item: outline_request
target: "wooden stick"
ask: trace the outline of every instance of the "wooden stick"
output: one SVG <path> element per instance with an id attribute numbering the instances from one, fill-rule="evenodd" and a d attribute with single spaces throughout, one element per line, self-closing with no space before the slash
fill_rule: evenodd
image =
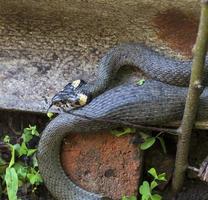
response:
<path id="1" fill-rule="evenodd" d="M 187 168 L 188 164 L 188 155 L 190 143 L 191 134 L 194 123 L 196 117 L 199 100 L 200 95 L 202 90 L 202 83 L 204 71 L 204 67 L 205 59 L 208 43 L 208 0 L 202 0 L 201 3 L 201 11 L 200 22 L 198 31 L 197 38 L 193 51 L 194 55 L 193 59 L 192 70 L 189 87 L 183 118 L 181 124 L 179 128 L 180 135 L 178 141 L 175 166 L 174 174 L 172 182 L 172 191 L 174 196 L 181 190 L 184 180 L 185 176 L 185 172 Z"/>
<path id="2" fill-rule="evenodd" d="M 208 121 L 196 121 L 194 124 L 194 125 L 193 129 L 206 130 L 208 130 Z M 180 126 L 181 122 L 182 121 L 172 121 L 174 122 L 169 122 L 162 126 L 163 127 L 168 127 L 175 128 Z"/>

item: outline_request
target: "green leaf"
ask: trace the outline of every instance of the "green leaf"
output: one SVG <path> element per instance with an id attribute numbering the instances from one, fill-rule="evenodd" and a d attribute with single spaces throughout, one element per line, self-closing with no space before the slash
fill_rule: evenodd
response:
<path id="1" fill-rule="evenodd" d="M 146 139 L 145 142 L 140 145 L 140 149 L 143 150 L 145 150 L 149 148 L 154 144 L 156 140 L 155 137 L 150 137 Z"/>
<path id="2" fill-rule="evenodd" d="M 20 148 L 20 144 L 16 143 L 18 144 L 15 144 L 13 145 L 14 149 L 18 152 Z"/>
<path id="3" fill-rule="evenodd" d="M 158 175 L 157 180 L 162 181 L 167 181 L 165 176 L 167 175 L 164 173 L 162 173 Z"/>
<path id="4" fill-rule="evenodd" d="M 114 136 L 118 137 L 131 133 L 135 133 L 136 131 L 136 129 L 134 128 L 123 128 L 123 130 L 122 131 L 118 130 L 111 130 L 111 134 L 116 135 Z"/>
<path id="5" fill-rule="evenodd" d="M 33 137 L 33 135 L 32 135 L 30 130 L 24 129 L 24 132 L 22 136 L 23 140 L 24 143 L 28 143 Z"/>
<path id="6" fill-rule="evenodd" d="M 157 137 L 159 140 L 162 147 L 164 153 L 167 154 L 167 152 L 164 140 L 162 139 L 164 138 L 158 137 Z"/>
<path id="7" fill-rule="evenodd" d="M 18 152 L 19 154 L 20 155 L 18 156 L 27 155 L 28 149 L 25 143 L 26 142 L 22 142 L 22 143 Z"/>
<path id="8" fill-rule="evenodd" d="M 161 200 L 162 198 L 160 195 L 156 194 L 155 194 L 151 196 L 151 200 Z"/>
<path id="9" fill-rule="evenodd" d="M 142 185 L 139 187 L 139 191 L 142 196 L 144 196 L 144 198 L 149 198 L 151 195 L 151 190 L 148 182 L 147 181 L 143 181 Z"/>
<path id="10" fill-rule="evenodd" d="M 38 133 L 36 125 L 34 126 L 29 126 L 31 130 L 32 135 L 35 136 L 39 136 L 39 133 Z"/>
<path id="11" fill-rule="evenodd" d="M 19 157 L 23 155 L 25 155 L 29 157 L 34 154 L 37 150 L 38 149 L 28 149 L 25 143 L 26 142 L 22 142 L 22 143 L 19 149 L 18 150 Z"/>
<path id="12" fill-rule="evenodd" d="M 17 174 L 19 179 L 24 181 L 26 179 L 28 171 L 28 168 L 24 166 L 24 164 L 20 162 L 16 162 L 18 163 L 14 163 L 16 164 L 13 166 Z"/>
<path id="13" fill-rule="evenodd" d="M 148 170 L 149 175 L 150 173 L 156 180 L 158 177 L 157 173 L 155 169 L 156 168 L 150 168 L 152 169 Z"/>
<path id="14" fill-rule="evenodd" d="M 138 80 L 136 84 L 141 86 L 142 85 L 145 83 L 145 79 L 140 79 L 139 82 Z"/>
<path id="15" fill-rule="evenodd" d="M 54 115 L 55 114 L 51 112 L 47 112 L 47 117 L 51 120 Z"/>
<path id="16" fill-rule="evenodd" d="M 9 164 L 9 168 L 12 167 L 15 162 L 15 149 L 13 145 L 10 145 L 11 153 L 11 159 Z"/>
<path id="17" fill-rule="evenodd" d="M 130 196 L 129 199 L 130 200 L 136 200 L 138 199 L 134 196 Z"/>
<path id="18" fill-rule="evenodd" d="M 142 196 L 142 199 L 140 200 L 150 200 L 150 197 L 148 196 Z"/>
<path id="19" fill-rule="evenodd" d="M 27 177 L 29 181 L 32 185 L 38 185 L 42 183 L 43 181 L 43 180 L 39 172 L 40 171 L 37 171 L 33 168 L 32 168 L 30 173 L 27 174 Z"/>
<path id="20" fill-rule="evenodd" d="M 124 196 L 123 195 L 122 200 L 136 200 L 138 199 L 134 196 L 132 196 L 128 197 Z"/>
<path id="21" fill-rule="evenodd" d="M 38 163 L 37 158 L 35 153 L 32 158 L 33 167 L 38 167 Z"/>
<path id="22" fill-rule="evenodd" d="M 28 149 L 27 156 L 29 157 L 34 154 L 37 150 L 38 149 Z"/>
<path id="23" fill-rule="evenodd" d="M 157 188 L 158 184 L 157 182 L 153 180 L 150 185 L 152 191 L 156 186 Z"/>
<path id="24" fill-rule="evenodd" d="M 27 143 L 34 137 L 32 136 L 39 136 L 39 134 L 37 130 L 36 131 L 36 126 L 33 126 L 29 125 L 29 128 L 26 128 L 24 129 L 22 137 L 24 142 Z"/>
<path id="25" fill-rule="evenodd" d="M 10 137 L 7 135 L 6 135 L 3 140 L 3 142 L 9 144 L 10 142 Z"/>
<path id="26" fill-rule="evenodd" d="M 17 200 L 17 196 L 16 193 L 17 195 L 18 185 L 18 177 L 16 172 L 14 168 L 12 168 L 8 167 L 6 170 L 5 179 L 7 188 L 7 192 L 9 199 L 10 200 Z"/>

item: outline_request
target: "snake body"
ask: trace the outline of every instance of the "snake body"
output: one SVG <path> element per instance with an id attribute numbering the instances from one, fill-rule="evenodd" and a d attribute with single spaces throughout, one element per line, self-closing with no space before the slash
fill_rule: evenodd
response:
<path id="1" fill-rule="evenodd" d="M 43 132 L 39 143 L 38 152 L 38 158 L 39 168 L 47 187 L 54 197 L 61 200 L 97 200 L 106 199 L 103 194 L 97 194 L 86 191 L 73 183 L 65 173 L 60 162 L 60 150 L 63 138 L 68 134 L 76 132 L 82 133 L 87 132 L 95 132 L 101 130 L 108 129 L 124 125 L 129 122 L 133 126 L 137 124 L 144 125 L 160 125 L 169 121 L 181 119 L 183 113 L 187 91 L 187 87 L 179 87 L 175 85 L 186 86 L 190 78 L 191 66 L 191 61 L 185 61 L 175 60 L 162 55 L 141 44 L 125 44 L 117 47 L 111 50 L 104 56 L 99 65 L 98 79 L 94 82 L 86 84 L 82 89 L 85 93 L 90 93 L 94 97 L 92 101 L 84 107 L 74 110 L 69 113 L 65 113 L 61 114 L 51 121 Z M 146 81 L 143 85 L 139 86 L 135 84 L 119 86 L 107 91 L 105 91 L 121 66 L 132 65 L 137 67 L 150 77 L 160 81 L 150 80 Z M 208 119 L 208 90 L 206 88 L 201 96 L 199 110 L 197 119 Z"/>
<path id="2" fill-rule="evenodd" d="M 123 66 L 127 65 L 136 67 L 140 69 L 145 75 L 154 80 L 157 80 L 169 84 L 179 86 L 188 86 L 190 78 L 192 61 L 190 60 L 178 60 L 161 54 L 142 44 L 122 44 L 114 48 L 113 48 L 108 52 L 105 55 L 101 60 L 98 66 L 98 72 L 96 81 L 89 83 L 81 89 L 83 93 L 92 95 L 94 97 L 106 90 L 111 83 L 111 82 L 115 77 L 119 69 Z M 208 74 L 208 67 L 206 67 L 205 74 L 206 78 Z M 208 85 L 208 79 L 205 79 L 203 84 Z M 208 56 L 205 61 L 208 65 Z"/>

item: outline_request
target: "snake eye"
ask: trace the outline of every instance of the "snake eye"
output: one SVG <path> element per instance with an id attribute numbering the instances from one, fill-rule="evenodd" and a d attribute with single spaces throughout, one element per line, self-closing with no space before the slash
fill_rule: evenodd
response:
<path id="1" fill-rule="evenodd" d="M 60 102 L 55 102 L 54 105 L 58 107 L 61 107 L 62 103 Z"/>
<path id="2" fill-rule="evenodd" d="M 81 107 L 85 105 L 86 103 L 87 105 L 88 100 L 88 96 L 84 94 L 80 93 L 79 95 L 78 93 L 76 99 L 71 100 L 69 103 L 70 103 L 72 107 Z"/>

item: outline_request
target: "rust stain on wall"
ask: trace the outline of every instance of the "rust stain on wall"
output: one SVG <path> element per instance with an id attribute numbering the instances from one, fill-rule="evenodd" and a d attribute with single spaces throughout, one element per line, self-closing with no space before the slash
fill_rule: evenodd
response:
<path id="1" fill-rule="evenodd" d="M 157 29 L 157 34 L 159 39 L 163 40 L 167 45 L 175 51 L 181 53 L 179 54 L 189 57 L 193 56 L 192 55 L 192 48 L 195 42 L 198 26 L 198 21 L 192 14 L 188 15 L 179 10 L 173 9 L 169 9 L 162 13 L 158 13 L 152 20 L 153 24 Z"/>
<path id="2" fill-rule="evenodd" d="M 126 136 L 118 138 L 109 133 L 103 133 L 77 134 L 70 134 L 65 140 L 65 144 L 63 145 L 62 156 L 62 162 L 66 172 L 73 181 L 74 182 L 89 191 L 97 193 L 101 193 L 105 195 L 114 199 L 121 199 L 122 196 L 125 195 L 129 196 L 134 194 L 136 195 L 138 191 L 138 184 L 140 179 L 140 175 L 142 162 L 140 151 L 138 149 L 137 145 L 133 145 L 133 136 L 131 135 Z"/>

